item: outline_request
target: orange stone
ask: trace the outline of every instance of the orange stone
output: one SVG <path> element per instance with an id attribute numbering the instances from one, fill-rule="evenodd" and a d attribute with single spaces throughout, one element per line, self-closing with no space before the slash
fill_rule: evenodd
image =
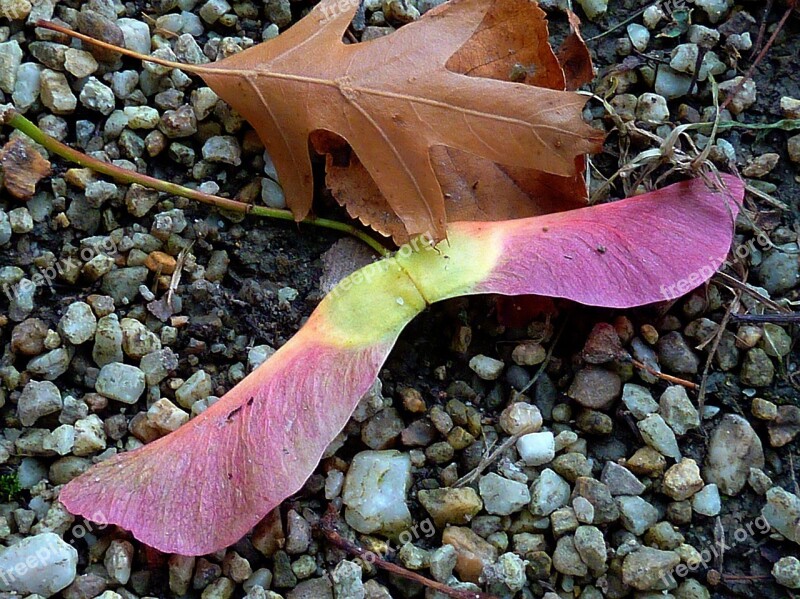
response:
<path id="1" fill-rule="evenodd" d="M 176 259 L 173 257 L 161 251 L 155 251 L 150 253 L 144 263 L 147 268 L 154 272 L 160 271 L 163 274 L 171 275 L 175 271 L 176 265 Z"/>
<path id="2" fill-rule="evenodd" d="M 443 544 L 450 544 L 456 551 L 457 555 L 456 572 L 461 580 L 475 583 L 479 583 L 481 575 L 485 566 L 493 564 L 498 559 L 497 549 L 469 528 L 452 526 L 445 529 L 442 539 Z"/>

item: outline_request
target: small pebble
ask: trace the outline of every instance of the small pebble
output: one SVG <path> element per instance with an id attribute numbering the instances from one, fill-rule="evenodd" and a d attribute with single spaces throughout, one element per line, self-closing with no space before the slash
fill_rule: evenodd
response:
<path id="1" fill-rule="evenodd" d="M 555 444 L 553 432 L 537 432 L 524 435 L 518 439 L 516 446 L 518 452 L 521 458 L 530 466 L 537 466 L 545 464 L 553 460 L 555 456 Z"/>
<path id="2" fill-rule="evenodd" d="M 499 377 L 503 370 L 505 364 L 501 361 L 484 355 L 476 355 L 469 362 L 469 367 L 481 378 L 485 380 L 495 380 Z"/>

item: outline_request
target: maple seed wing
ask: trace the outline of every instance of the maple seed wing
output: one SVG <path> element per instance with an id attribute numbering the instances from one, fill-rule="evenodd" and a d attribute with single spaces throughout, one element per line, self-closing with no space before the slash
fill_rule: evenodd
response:
<path id="1" fill-rule="evenodd" d="M 313 471 L 332 439 L 342 430 L 361 397 L 372 384 L 401 329 L 426 306 L 415 287 L 391 259 L 359 270 L 324 299 L 303 327 L 288 343 L 211 407 L 174 432 L 136 450 L 104 460 L 62 488 L 59 500 L 73 513 L 101 523 L 113 523 L 131 531 L 137 539 L 164 552 L 201 556 L 235 543 L 276 506 L 299 489 Z"/>
<path id="2" fill-rule="evenodd" d="M 173 433 L 139 449 L 104 460 L 63 487 L 59 497 L 68 510 L 97 522 L 117 524 L 131 531 L 136 538 L 162 551 L 188 555 L 207 554 L 233 544 L 279 503 L 299 489 L 314 469 L 327 446 L 345 425 L 359 399 L 373 381 L 403 327 L 430 302 L 473 293 L 547 294 L 595 305 L 624 307 L 677 297 L 707 280 L 728 254 L 743 186 L 735 177 L 723 177 L 728 192 L 715 191 L 699 178 L 632 199 L 553 215 L 495 223 L 466 222 L 450 225 L 448 242 L 371 264 L 352 274 L 324 299 L 302 330 L 266 362 L 210 408 Z"/>
<path id="3" fill-rule="evenodd" d="M 744 196 L 744 184 L 736 177 L 723 175 L 717 185 L 725 184 L 724 190 L 713 187 L 702 178 L 681 182 L 653 192 L 611 203 L 537 217 L 492 223 L 470 222 L 452 223 L 448 229 L 448 244 L 440 244 L 440 251 L 448 259 L 440 261 L 427 252 L 399 259 L 422 293 L 432 302 L 471 293 L 496 293 L 506 295 L 532 294 L 570 299 L 588 305 L 623 308 L 674 299 L 687 293 L 709 279 L 723 263 L 731 246 L 735 219 Z M 491 261 L 491 269 L 472 286 L 468 276 L 486 261 Z"/>

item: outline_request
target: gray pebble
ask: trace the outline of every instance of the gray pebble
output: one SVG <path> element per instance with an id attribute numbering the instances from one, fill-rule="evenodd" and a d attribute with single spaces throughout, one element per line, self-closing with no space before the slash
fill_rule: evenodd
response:
<path id="1" fill-rule="evenodd" d="M 65 348 L 56 348 L 56 349 L 32 359 L 27 366 L 27 371 L 46 380 L 54 380 L 66 372 L 69 367 L 71 359 L 71 352 Z"/>
<path id="2" fill-rule="evenodd" d="M 83 302 L 74 302 L 69 306 L 59 322 L 58 327 L 58 331 L 65 340 L 74 345 L 79 345 L 88 341 L 94 337 L 97 326 L 97 320 L 90 306 Z"/>
<path id="3" fill-rule="evenodd" d="M 60 391 L 52 382 L 46 381 L 30 381 L 23 390 L 18 401 L 17 409 L 17 413 L 21 423 L 25 426 L 32 426 L 41 417 L 60 411 L 63 405 Z"/>
<path id="4" fill-rule="evenodd" d="M 209 0 L 199 9 L 199 15 L 207 24 L 212 25 L 222 16 L 231 10 L 231 5 L 225 0 Z"/>
<path id="5" fill-rule="evenodd" d="M 21 64 L 23 53 L 18 42 L 15 40 L 0 43 L 0 89 L 7 94 L 11 94 L 14 91 L 17 78 L 17 74 Z"/>
<path id="6" fill-rule="evenodd" d="M 127 18 L 117 19 L 116 23 L 122 33 L 124 42 L 123 45 L 128 49 L 146 55 L 150 54 L 151 46 L 151 38 L 148 25 L 144 22 L 136 19 Z"/>
<path id="7" fill-rule="evenodd" d="M 102 292 L 112 297 L 117 305 L 127 305 L 131 300 L 137 296 L 139 285 L 145 283 L 149 272 L 147 268 L 142 266 L 124 268 L 112 271 L 103 276 Z"/>
<path id="8" fill-rule="evenodd" d="M 289 0 L 267 0 L 266 4 L 265 13 L 268 19 L 279 28 L 285 27 L 291 23 L 292 18 L 290 4 Z"/>
<path id="9" fill-rule="evenodd" d="M 775 369 L 771 359 L 763 349 L 758 348 L 748 350 L 743 361 L 740 373 L 740 379 L 743 384 L 752 387 L 764 387 L 768 386 L 772 383 L 775 373 Z"/>
<path id="10" fill-rule="evenodd" d="M 110 314 L 98 319 L 95 337 L 95 342 L 93 347 L 92 356 L 97 366 L 101 367 L 113 362 L 122 362 L 124 355 L 122 349 L 123 334 L 116 314 Z"/>
<path id="11" fill-rule="evenodd" d="M 128 98 L 133 93 L 137 86 L 139 81 L 139 75 L 137 71 L 131 70 L 114 72 L 111 77 L 111 88 L 117 98 L 123 100 Z"/>
<path id="12" fill-rule="evenodd" d="M 179 62 L 191 64 L 204 64 L 210 61 L 205 55 L 193 36 L 188 33 L 179 36 L 175 44 L 175 54 Z"/>
<path id="13" fill-rule="evenodd" d="M 237 139 L 232 136 L 213 136 L 206 141 L 203 146 L 202 151 L 203 158 L 209 162 L 228 164 L 238 167 L 241 163 L 241 149 Z"/>
<path id="14" fill-rule="evenodd" d="M 63 541 L 57 534 L 47 532 L 26 538 L 0 552 L 0 571 L 7 573 L 16 572 L 19 565 L 29 565 L 17 576 L 7 576 L 0 581 L 0 591 L 13 591 L 22 595 L 37 594 L 47 598 L 68 586 L 75 579 L 78 559 L 78 551 Z"/>
<path id="15" fill-rule="evenodd" d="M 700 360 L 696 353 L 689 347 L 682 334 L 676 331 L 671 331 L 660 338 L 656 344 L 659 360 L 662 366 L 669 371 L 680 374 L 696 374 L 700 366 Z"/>
<path id="16" fill-rule="evenodd" d="M 491 514 L 500 515 L 508 515 L 518 512 L 529 503 L 531 498 L 526 484 L 502 477 L 495 473 L 490 473 L 480 479 L 479 489 L 486 511 Z"/>
<path id="17" fill-rule="evenodd" d="M 684 96 L 688 93 L 691 82 L 691 77 L 687 75 L 680 73 L 668 67 L 662 65 L 658 70 L 655 81 L 655 92 L 660 95 L 668 99 L 675 99 Z"/>
<path id="18" fill-rule="evenodd" d="M 41 73 L 42 67 L 35 63 L 24 63 L 19 67 L 15 84 L 12 96 L 13 103 L 16 109 L 22 113 L 24 113 L 38 100 L 41 86 Z"/>
<path id="19" fill-rule="evenodd" d="M 768 291 L 770 295 L 777 295 L 785 293 L 796 286 L 800 280 L 800 263 L 796 255 L 786 253 L 776 250 L 772 250 L 764 259 L 758 271 L 758 279 L 760 284 Z"/>
<path id="20" fill-rule="evenodd" d="M 110 115 L 114 109 L 115 103 L 115 99 L 113 91 L 107 86 L 94 77 L 90 77 L 80 92 L 80 100 L 83 105 L 91 110 L 95 110 L 104 115 Z"/>
<path id="21" fill-rule="evenodd" d="M 751 468 L 763 469 L 765 461 L 762 445 L 760 439 L 747 420 L 738 415 L 726 414 L 711 434 L 702 475 L 705 482 L 716 484 L 722 493 L 733 496 L 737 495 L 747 482 Z"/>
<path id="22" fill-rule="evenodd" d="M 145 374 L 137 367 L 117 362 L 113 362 L 102 367 L 96 381 L 95 387 L 97 392 L 111 399 L 127 404 L 134 404 L 145 390 Z"/>

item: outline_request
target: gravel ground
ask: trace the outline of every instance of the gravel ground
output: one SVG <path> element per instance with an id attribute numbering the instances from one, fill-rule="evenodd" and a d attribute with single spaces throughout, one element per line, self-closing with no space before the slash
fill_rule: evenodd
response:
<path id="1" fill-rule="evenodd" d="M 333 234 L 222 214 L 185 200 L 113 183 L 54 159 L 54 174 L 27 204 L 0 195 L 0 411 L 4 424 L 0 444 L 0 596 L 124 599 L 151 597 L 343 599 L 444 596 L 358 561 L 314 532 L 329 503 L 346 521 L 345 536 L 377 554 L 434 580 L 507 598 L 791 597 L 800 586 L 800 493 L 796 479 L 800 408 L 794 326 L 736 319 L 765 313 L 770 300 L 790 309 L 798 298 L 798 201 L 800 138 L 795 130 L 728 128 L 709 143 L 708 130 L 689 132 L 698 152 L 712 142 L 709 158 L 722 167 L 732 161 L 761 195 L 750 194 L 726 273 L 743 284 L 720 278 L 676 303 L 618 312 L 558 303 L 549 316 L 533 317 L 526 303 L 479 298 L 451 300 L 428 310 L 405 330 L 380 377 L 305 488 L 233 547 L 198 559 L 165 555 L 141 545 L 125 532 L 73 518 L 57 501 L 58 489 L 95 462 L 163 436 L 200 412 L 290 338 L 320 299 L 321 255 L 337 241 Z M 51 17 L 91 35 L 190 62 L 213 60 L 274 36 L 306 11 L 305 3 L 156 0 L 149 2 L 0 0 L 0 89 L 5 98 L 49 133 L 93 155 L 169 180 L 281 206 L 284 201 L 268 157 L 247 125 L 196 78 L 90 53 L 29 23 Z M 583 29 L 599 70 L 592 90 L 604 97 L 632 134 L 610 133 L 605 152 L 593 159 L 592 191 L 615 198 L 646 186 L 655 176 L 603 190 L 604 178 L 675 126 L 714 118 L 710 74 L 726 99 L 747 67 L 763 16 L 762 4 L 704 0 L 645 6 L 626 0 L 584 0 L 576 10 L 594 17 Z M 736 94 L 721 120 L 760 125 L 800 117 L 800 64 L 797 19 L 790 19 L 753 80 Z M 433 0 L 368 2 L 352 28 L 363 39 L 382 35 L 436 4 Z M 175 314 L 164 313 L 162 299 L 179 259 L 183 264 Z M 614 124 L 598 102 L 585 114 L 610 132 Z M 677 379 L 670 382 L 631 365 L 630 356 Z M 705 383 L 704 403 L 681 382 Z M 566 20 L 548 3 L 557 36 Z M 784 8 L 778 4 L 768 16 L 767 37 Z M 323 211 L 341 215 L 326 197 Z"/>

